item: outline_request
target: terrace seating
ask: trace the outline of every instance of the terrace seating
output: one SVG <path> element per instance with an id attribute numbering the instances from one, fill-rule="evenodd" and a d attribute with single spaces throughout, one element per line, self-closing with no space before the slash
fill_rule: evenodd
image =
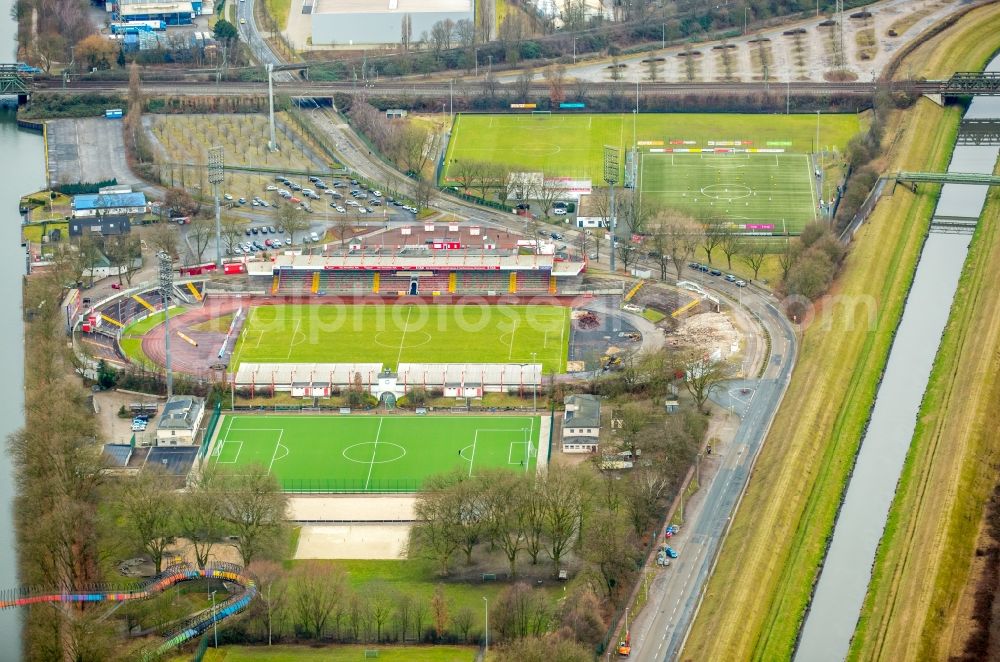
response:
<path id="1" fill-rule="evenodd" d="M 319 274 L 318 292 L 332 294 L 366 295 L 373 291 L 373 275 L 368 273 L 332 272 L 324 271 Z"/>
<path id="2" fill-rule="evenodd" d="M 549 272 L 518 272 L 518 293 L 545 293 L 549 292 Z"/>
<path id="3" fill-rule="evenodd" d="M 408 277 L 394 275 L 387 273 L 380 274 L 380 281 L 379 292 L 383 294 L 393 295 L 399 292 L 409 292 L 411 279 Z"/>
<path id="4" fill-rule="evenodd" d="M 278 278 L 278 293 L 285 294 L 301 294 L 310 292 L 311 288 L 313 275 L 311 272 L 301 271 L 280 270 Z"/>
<path id="5" fill-rule="evenodd" d="M 448 291 L 449 274 L 445 273 L 439 273 L 435 272 L 433 276 L 422 276 L 419 280 L 419 292 L 422 294 L 429 294 L 433 292 L 439 292 L 445 295 Z"/>
<path id="6" fill-rule="evenodd" d="M 468 272 L 458 272 L 458 278 L 457 289 L 458 293 L 486 293 L 491 291 L 500 294 L 507 293 L 509 288 L 509 274 L 505 272 L 488 272 L 470 271 Z"/>

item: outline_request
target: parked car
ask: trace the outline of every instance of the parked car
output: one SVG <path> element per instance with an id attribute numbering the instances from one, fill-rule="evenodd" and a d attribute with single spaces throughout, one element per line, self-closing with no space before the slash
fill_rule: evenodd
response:
<path id="1" fill-rule="evenodd" d="M 226 193 L 223 197 L 226 201 L 233 201 L 234 199 L 234 197 L 230 194 Z"/>
<path id="2" fill-rule="evenodd" d="M 270 184 L 266 186 L 266 190 L 269 191 L 277 191 L 278 187 L 272 184 Z"/>
<path id="3" fill-rule="evenodd" d="M 557 208 L 553 209 L 553 214 L 557 216 L 566 215 L 567 213 L 566 209 L 562 208 Z"/>
<path id="4" fill-rule="evenodd" d="M 667 556 L 673 559 L 678 558 L 678 552 L 671 547 L 667 545 L 664 550 Z"/>
<path id="5" fill-rule="evenodd" d="M 708 273 L 712 276 L 713 276 L 717 277 L 722 275 L 722 273 L 720 270 L 716 269 L 712 268 L 714 269 L 710 269 Z"/>
<path id="6" fill-rule="evenodd" d="M 726 274 L 724 277 L 725 280 L 729 282 L 735 283 L 737 279 L 734 275 L 730 274 Z"/>
<path id="7" fill-rule="evenodd" d="M 237 201 L 239 205 L 245 205 L 247 201 L 245 198 L 241 197 Z"/>
<path id="8" fill-rule="evenodd" d="M 742 280 L 737 280 L 735 283 L 737 287 L 746 287 L 747 285 L 746 281 Z"/>
<path id="9" fill-rule="evenodd" d="M 309 236 L 310 240 L 314 242 L 318 242 L 320 238 L 316 232 L 310 232 Z"/>

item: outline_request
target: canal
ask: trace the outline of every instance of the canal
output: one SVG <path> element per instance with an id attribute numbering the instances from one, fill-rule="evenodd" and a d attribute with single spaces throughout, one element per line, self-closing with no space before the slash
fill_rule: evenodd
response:
<path id="1" fill-rule="evenodd" d="M 16 129 L 14 110 L 0 109 L 0 165 L 0 249 L 0 298 L 7 322 L 0 325 L 0 339 L 5 377 L 0 383 L 0 438 L 5 439 L 23 425 L 23 328 L 21 322 L 21 283 L 24 271 L 24 254 L 20 246 L 19 198 L 22 194 L 43 188 L 45 184 L 43 147 L 41 136 Z M 0 454 L 0 589 L 18 586 L 15 535 L 12 509 L 15 490 L 12 464 L 7 451 Z M 20 659 L 20 613 L 16 610 L 0 611 L 0 660 L 15 662 Z M 13 0 L 6 0 L 3 4 L 3 17 L 0 21 L 0 62 L 15 62 L 16 46 L 16 23 L 9 17 Z"/>
<path id="2" fill-rule="evenodd" d="M 874 559 L 916 424 L 918 412 L 967 254 L 971 235 L 936 231 L 933 224 L 926 240 L 865 435 L 799 641 L 795 657 L 800 662 L 840 661 L 846 658 L 867 590 Z M 946 184 L 942 189 L 934 217 L 980 217 L 987 192 L 986 186 Z M 996 146 L 958 146 L 954 150 L 949 172 L 992 173 L 999 153 Z M 976 97 L 966 114 L 967 118 L 1000 118 L 1000 98 Z M 1000 55 L 987 66 L 987 71 L 1000 71 Z"/>

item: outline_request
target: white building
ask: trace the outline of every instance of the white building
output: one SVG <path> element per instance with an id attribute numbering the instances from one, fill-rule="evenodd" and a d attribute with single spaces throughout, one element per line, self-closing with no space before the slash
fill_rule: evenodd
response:
<path id="1" fill-rule="evenodd" d="M 474 0 L 316 0 L 312 10 L 312 44 L 320 45 L 349 46 L 383 44 L 396 44 L 400 42 L 403 17 L 410 16 L 412 40 L 417 41 L 424 32 L 430 33 L 434 24 L 440 21 L 474 20 Z"/>
<path id="2" fill-rule="evenodd" d="M 598 446 L 601 424 L 601 402 L 598 396 L 582 394 L 568 396 L 564 399 L 565 413 L 562 429 L 562 445 L 564 453 L 596 453 Z"/>
<path id="3" fill-rule="evenodd" d="M 398 384 L 402 392 L 417 386 L 429 389 L 441 389 L 445 397 L 481 397 L 488 392 L 504 392 L 515 391 L 522 395 L 537 393 L 541 386 L 542 372 L 542 364 L 524 364 L 474 363 L 466 364 L 424 363 L 401 363 L 398 368 Z"/>
<path id="4" fill-rule="evenodd" d="M 233 385 L 237 388 L 250 390 L 252 394 L 258 392 L 274 393 L 279 392 L 288 392 L 294 397 L 330 397 L 335 391 L 348 388 L 360 380 L 363 390 L 370 390 L 382 369 L 382 363 L 251 363 L 243 362 L 240 366 L 234 378 Z"/>
<path id="5" fill-rule="evenodd" d="M 197 441 L 197 434 L 205 409 L 205 402 L 203 398 L 192 396 L 172 396 L 165 405 L 156 428 L 156 445 L 161 446 L 195 445 Z"/>

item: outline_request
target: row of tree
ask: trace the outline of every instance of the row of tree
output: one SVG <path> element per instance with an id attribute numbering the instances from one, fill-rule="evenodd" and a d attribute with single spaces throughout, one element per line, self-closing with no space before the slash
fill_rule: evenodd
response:
<path id="1" fill-rule="evenodd" d="M 114 486 L 117 493 L 108 495 L 115 504 L 119 529 L 126 534 L 125 542 L 148 555 L 160 573 L 165 554 L 183 537 L 190 544 L 199 567 L 204 567 L 213 556 L 212 549 L 225 540 L 234 547 L 245 566 L 260 558 L 285 558 L 287 496 L 265 468 L 253 466 L 237 475 L 220 473 L 207 464 L 189 483 L 182 492 L 171 478 L 159 471 L 146 469 L 134 476 L 117 481 Z"/>
<path id="2" fill-rule="evenodd" d="M 571 556 L 607 599 L 615 599 L 616 589 L 634 569 L 636 548 L 630 545 L 630 537 L 640 537 L 674 492 L 693 461 L 705 429 L 704 418 L 691 411 L 667 417 L 650 405 L 633 402 L 618 407 L 614 416 L 622 423 L 611 442 L 603 445 L 599 456 L 593 457 L 596 472 L 586 468 L 574 470 L 552 464 L 543 475 L 500 470 L 480 472 L 473 476 L 459 471 L 432 478 L 418 498 L 415 511 L 419 522 L 412 532 L 410 553 L 433 560 L 441 576 L 450 574 L 457 556 L 467 565 L 491 563 L 491 554 L 500 553 L 512 578 L 519 572 L 518 559 L 525 555 L 532 567 L 545 558 L 550 562 L 555 576 Z M 622 481 L 616 465 L 606 460 L 623 456 L 636 458 L 635 466 Z"/>
<path id="3" fill-rule="evenodd" d="M 290 572 L 275 562 L 258 562 L 251 567 L 258 581 L 258 598 L 251 607 L 248 618 L 233 625 L 226 638 L 236 641 L 265 641 L 269 643 L 292 640 L 389 643 L 396 642 L 452 643 L 464 644 L 483 640 L 485 632 L 484 612 L 466 605 L 458 606 L 447 595 L 444 585 L 438 584 L 430 596 L 397 588 L 388 582 L 376 579 L 359 586 L 352 586 L 343 568 L 330 563 L 306 561 L 297 563 Z M 543 635 L 551 631 L 559 631 L 566 637 L 585 644 L 590 651 L 601 640 L 606 626 L 600 599 L 585 585 L 574 586 L 559 604 L 554 604 L 546 592 L 534 589 L 525 583 L 514 583 L 506 587 L 489 602 L 490 642 L 500 644 Z"/>

